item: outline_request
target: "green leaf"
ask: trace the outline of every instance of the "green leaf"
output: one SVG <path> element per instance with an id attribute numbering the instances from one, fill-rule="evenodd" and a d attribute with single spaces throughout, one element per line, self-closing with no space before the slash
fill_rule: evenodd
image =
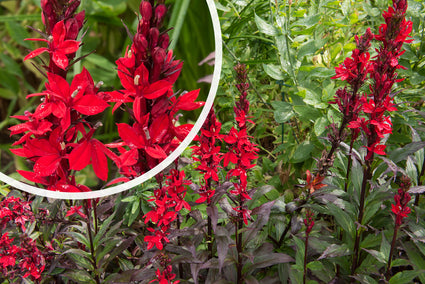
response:
<path id="1" fill-rule="evenodd" d="M 416 168 L 415 164 L 411 156 L 409 156 L 407 157 L 406 166 L 406 172 L 409 177 L 413 183 L 414 184 L 418 184 L 418 172 Z"/>
<path id="2" fill-rule="evenodd" d="M 4 88 L 0 88 L 0 97 L 4 99 L 11 100 L 16 98 L 17 96 L 17 94 L 16 93 L 9 89 Z"/>
<path id="3" fill-rule="evenodd" d="M 32 14 L 30 15 L 1 15 L 0 18 L 0 22 L 9 22 L 14 21 L 12 22 L 21 21 L 39 21 L 41 18 L 39 14 Z"/>
<path id="4" fill-rule="evenodd" d="M 87 60 L 87 61 L 94 64 L 100 68 L 106 70 L 104 71 L 114 72 L 115 74 L 116 65 L 108 60 L 108 59 L 100 55 L 96 54 L 91 54 L 84 59 Z"/>
<path id="5" fill-rule="evenodd" d="M 274 101 L 271 103 L 275 110 L 274 115 L 274 117 L 277 123 L 284 123 L 291 119 L 294 115 L 295 114 L 294 112 L 291 104 L 287 102 L 278 101 Z"/>
<path id="6" fill-rule="evenodd" d="M 113 219 L 115 215 L 116 214 L 113 214 L 107 218 L 102 224 L 99 229 L 98 233 L 96 235 L 93 240 L 94 247 L 96 247 L 99 243 L 99 242 L 109 228 L 110 224 L 111 224 Z"/>
<path id="7" fill-rule="evenodd" d="M 23 73 L 18 63 L 9 56 L 3 53 L 0 53 L 0 60 L 5 66 L 5 70 L 9 73 L 17 76 L 21 78 L 23 78 Z"/>
<path id="8" fill-rule="evenodd" d="M 276 80 L 283 80 L 284 78 L 284 74 L 281 70 L 280 66 L 272 64 L 263 64 L 263 68 L 267 75 Z"/>
<path id="9" fill-rule="evenodd" d="M 315 41 L 313 40 L 311 40 L 301 46 L 298 51 L 297 56 L 298 60 L 300 60 L 301 61 L 304 56 L 310 55 L 315 53 L 318 49 L 316 46 Z"/>
<path id="10" fill-rule="evenodd" d="M 417 277 L 424 274 L 425 272 L 425 270 L 421 270 L 413 270 L 399 272 L 390 279 L 389 282 L 391 284 L 404 284 L 413 283 L 412 281 Z"/>
<path id="11" fill-rule="evenodd" d="M 255 22 L 260 32 L 265 34 L 267 35 L 274 36 L 278 35 L 278 30 L 272 25 L 271 25 L 262 19 L 255 13 L 254 12 Z"/>
<path id="12" fill-rule="evenodd" d="M 96 282 L 91 275 L 87 272 L 83 270 L 79 270 L 77 271 L 73 271 L 64 273 L 63 276 L 68 278 L 71 280 L 75 281 L 76 283 L 89 284 L 95 284 Z"/>
<path id="13" fill-rule="evenodd" d="M 326 129 L 326 128 L 329 124 L 329 123 L 326 117 L 319 117 L 321 118 L 317 119 L 314 125 L 314 129 L 316 136 L 320 136 Z"/>
<path id="14" fill-rule="evenodd" d="M 96 253 L 96 262 L 99 263 L 99 262 L 105 255 L 110 253 L 116 246 L 122 240 L 118 239 L 111 239 L 106 242 L 105 241 L 105 246 L 102 248 L 97 250 Z"/>
<path id="15" fill-rule="evenodd" d="M 401 148 L 399 148 L 389 153 L 388 154 L 390 159 L 395 163 L 397 163 L 403 160 L 407 159 L 408 156 L 424 148 L 425 146 L 425 141 L 420 141 L 422 142 L 413 142 L 408 144 Z"/>
<path id="16" fill-rule="evenodd" d="M 72 236 L 76 241 L 81 243 L 85 245 L 86 247 L 90 248 L 90 244 L 88 240 L 83 234 L 76 232 L 66 232 L 66 234 Z"/>
<path id="17" fill-rule="evenodd" d="M 309 28 L 319 23 L 321 16 L 320 14 L 316 14 L 318 15 L 314 15 L 303 18 L 299 20 L 292 24 L 292 26 L 301 26 L 305 28 Z"/>
<path id="18" fill-rule="evenodd" d="M 1 71 L 0 69 L 0 84 L 14 93 L 16 97 L 19 92 L 20 92 L 20 88 L 18 80 L 15 75 L 9 73 L 2 69 Z"/>
<path id="19" fill-rule="evenodd" d="M 304 141 L 299 145 L 298 146 L 293 155 L 291 159 L 291 162 L 294 163 L 299 163 L 304 161 L 310 158 L 311 156 L 311 152 L 313 151 L 314 147 L 315 146 L 308 141 Z"/>
<path id="20" fill-rule="evenodd" d="M 349 255 L 352 253 L 347 244 L 338 245 L 336 244 L 332 244 L 326 249 L 318 259 L 319 260 L 327 258 L 332 258 L 336 257 Z"/>
<path id="21" fill-rule="evenodd" d="M 386 264 L 388 259 L 384 254 L 384 253 L 380 251 L 364 249 L 364 250 L 370 254 L 381 263 Z"/>
<path id="22" fill-rule="evenodd" d="M 14 41 L 25 47 L 29 49 L 31 49 L 31 45 L 29 41 L 25 41 L 24 39 L 29 38 L 29 34 L 28 33 L 23 27 L 21 24 L 14 21 L 8 21 L 5 23 L 7 31 Z"/>
<path id="23" fill-rule="evenodd" d="M 325 269 L 324 265 L 319 261 L 312 261 L 307 264 L 307 268 L 313 271 L 324 271 Z"/>
<path id="24" fill-rule="evenodd" d="M 391 262 L 391 267 L 406 266 L 412 265 L 411 264 L 411 262 L 409 260 L 405 259 L 396 259 Z"/>
<path id="25" fill-rule="evenodd" d="M 72 252 L 68 252 L 67 255 L 76 265 L 82 268 L 86 269 L 90 271 L 93 271 L 94 268 L 92 262 L 88 259 L 84 257 L 79 253 L 77 254 Z"/>
<path id="26" fill-rule="evenodd" d="M 298 114 L 301 121 L 306 122 L 313 122 L 317 120 L 321 115 L 320 111 L 319 111 L 315 108 L 311 106 L 305 105 L 304 106 L 298 105 L 294 105 L 293 107 L 294 111 Z"/>
<path id="27" fill-rule="evenodd" d="M 344 211 L 343 210 L 332 203 L 328 203 L 327 206 L 329 210 L 329 213 L 335 217 L 335 222 L 339 225 L 352 237 L 354 236 L 355 229 L 354 220 Z"/>

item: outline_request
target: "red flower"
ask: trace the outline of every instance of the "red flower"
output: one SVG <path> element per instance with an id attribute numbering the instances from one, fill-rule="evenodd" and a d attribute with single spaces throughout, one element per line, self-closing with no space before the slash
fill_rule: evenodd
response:
<path id="1" fill-rule="evenodd" d="M 39 48 L 29 53 L 24 59 L 25 60 L 33 58 L 45 52 L 51 53 L 51 60 L 59 67 L 64 70 L 68 67 L 68 59 L 67 55 L 75 53 L 79 48 L 80 42 L 73 40 L 66 40 L 66 30 L 65 26 L 64 21 L 59 21 L 54 27 L 51 35 L 48 40 L 44 39 L 27 39 L 25 40 L 42 41 L 48 43 L 49 48 Z"/>
<path id="2" fill-rule="evenodd" d="M 87 215 L 85 215 L 82 211 L 82 206 L 71 206 L 69 210 L 67 212 L 65 216 L 66 217 L 73 216 L 71 215 L 77 214 L 83 218 L 83 219 L 87 219 Z"/>
<path id="3" fill-rule="evenodd" d="M 315 177 L 313 176 L 309 170 L 307 170 L 306 173 L 307 177 L 306 179 L 306 183 L 305 187 L 309 189 L 309 193 L 311 194 L 315 191 L 328 185 L 320 183 L 326 178 L 319 175 L 318 175 Z"/>

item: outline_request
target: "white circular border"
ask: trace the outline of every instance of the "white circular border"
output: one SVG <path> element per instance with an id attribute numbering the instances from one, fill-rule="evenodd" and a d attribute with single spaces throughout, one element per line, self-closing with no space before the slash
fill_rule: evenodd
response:
<path id="1" fill-rule="evenodd" d="M 207 100 L 199 117 L 193 128 L 182 142 L 168 157 L 155 167 L 141 176 L 134 179 L 123 184 L 118 185 L 101 190 L 88 192 L 67 192 L 51 191 L 23 183 L 12 178 L 0 172 L 0 180 L 8 184 L 13 187 L 35 195 L 57 199 L 67 199 L 78 200 L 98 198 L 116 194 L 122 192 L 138 185 L 150 179 L 163 170 L 175 160 L 188 146 L 195 136 L 199 131 L 207 117 L 212 106 L 218 87 L 222 65 L 222 44 L 220 24 L 216 8 L 213 0 L 206 0 L 212 20 L 214 32 L 215 44 L 215 64 L 212 81 Z"/>

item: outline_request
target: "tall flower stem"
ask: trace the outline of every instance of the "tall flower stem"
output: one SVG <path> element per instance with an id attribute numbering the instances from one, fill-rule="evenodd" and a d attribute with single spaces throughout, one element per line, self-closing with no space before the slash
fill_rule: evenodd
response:
<path id="1" fill-rule="evenodd" d="M 237 271 L 237 284 L 243 284 L 242 267 L 243 269 L 242 256 L 243 250 L 242 243 L 242 239 L 243 235 L 241 231 L 243 228 L 243 219 L 242 212 L 240 212 L 239 211 L 237 220 L 235 226 L 235 236 L 236 240 L 237 256 L 237 265 L 236 263 Z M 240 195 L 240 204 L 242 207 L 242 198 Z"/>
<path id="2" fill-rule="evenodd" d="M 308 246 L 309 236 L 310 235 L 306 234 L 305 245 L 304 257 L 303 272 L 303 284 L 306 284 L 307 268 L 307 262 Z"/>
<path id="3" fill-rule="evenodd" d="M 369 188 L 369 183 L 368 182 L 371 177 L 371 167 L 370 163 L 366 160 L 366 166 L 363 173 L 363 178 L 361 191 L 360 195 L 360 199 L 358 216 L 357 221 L 358 225 L 358 229 L 356 231 L 355 242 L 353 252 L 353 258 L 351 270 L 351 274 L 354 275 L 355 271 L 360 263 L 359 257 L 360 251 L 360 242 L 362 229 L 361 225 L 363 220 L 364 213 L 364 209 L 366 194 Z"/>
<path id="4" fill-rule="evenodd" d="M 394 197 L 395 204 L 392 204 L 391 212 L 395 214 L 395 223 L 393 237 L 391 244 L 391 247 L 389 255 L 387 268 L 385 276 L 388 281 L 391 275 L 391 267 L 392 257 L 396 242 L 397 238 L 397 234 L 403 222 L 403 219 L 407 217 L 411 210 L 408 206 L 409 201 L 410 203 L 411 197 L 408 191 L 411 186 L 411 181 L 409 177 L 403 176 L 401 179 L 400 187 Z"/>
<path id="5" fill-rule="evenodd" d="M 304 258 L 303 269 L 303 284 L 306 284 L 307 274 L 307 266 L 308 260 L 307 262 L 308 250 L 309 236 L 314 225 L 315 224 L 314 219 L 314 213 L 309 209 L 307 209 L 306 216 L 306 217 L 303 221 L 306 227 L 306 231 L 305 232 L 306 236 L 305 241 Z"/>
<path id="6" fill-rule="evenodd" d="M 390 251 L 388 259 L 388 263 L 387 267 L 386 274 L 385 273 L 386 280 L 389 280 L 390 276 L 391 268 L 392 257 L 395 246 L 395 245 L 397 238 L 397 234 L 400 227 L 396 225 L 394 228 L 393 239 L 392 239 Z"/>
<path id="7" fill-rule="evenodd" d="M 91 213 L 89 207 L 88 202 L 90 201 L 85 200 L 84 203 L 84 208 L 86 212 L 85 212 L 87 216 L 86 222 L 87 224 L 87 229 L 89 237 L 90 247 L 90 252 L 92 260 L 93 270 L 95 274 L 95 280 L 97 284 L 101 284 L 99 276 L 97 273 L 97 266 L 95 254 L 94 249 L 94 245 L 92 233 Z"/>

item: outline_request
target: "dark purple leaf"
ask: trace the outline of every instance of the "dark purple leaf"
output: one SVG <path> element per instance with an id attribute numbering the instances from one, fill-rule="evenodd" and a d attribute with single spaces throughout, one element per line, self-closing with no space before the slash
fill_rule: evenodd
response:
<path id="1" fill-rule="evenodd" d="M 292 262 L 296 261 L 293 258 L 286 254 L 280 253 L 272 253 L 268 254 L 262 255 L 254 257 L 254 262 L 248 271 L 252 271 L 255 269 L 264 268 L 272 266 L 276 264 L 283 263 Z"/>
<path id="2" fill-rule="evenodd" d="M 414 186 L 410 188 L 408 192 L 408 193 L 413 194 L 421 194 L 425 192 L 425 186 Z"/>
<path id="3" fill-rule="evenodd" d="M 214 232 L 216 231 L 218 219 L 218 210 L 216 206 L 214 205 L 209 205 L 206 210 L 207 213 L 211 220 L 212 227 Z"/>
<path id="4" fill-rule="evenodd" d="M 319 260 L 327 258 L 331 258 L 336 257 L 349 255 L 352 253 L 346 244 L 339 245 L 335 244 L 333 244 L 329 246 L 317 260 Z"/>

